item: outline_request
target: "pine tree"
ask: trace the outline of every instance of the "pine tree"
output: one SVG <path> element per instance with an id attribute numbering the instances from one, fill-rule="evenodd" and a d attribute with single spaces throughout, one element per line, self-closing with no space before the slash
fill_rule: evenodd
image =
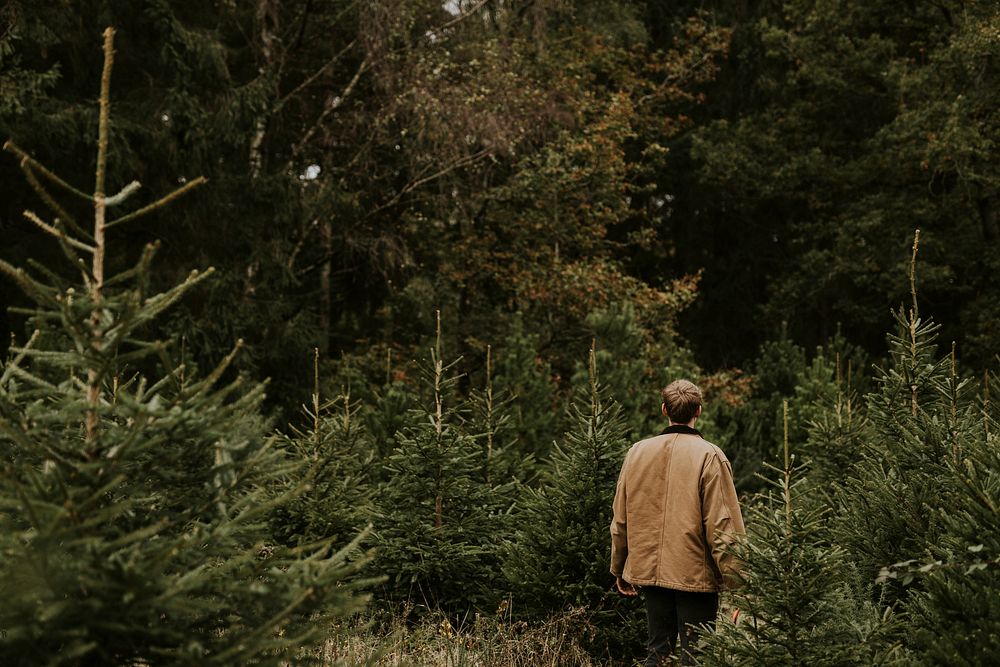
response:
<path id="1" fill-rule="evenodd" d="M 950 467 L 954 489 L 951 502 L 938 510 L 942 516 L 944 536 L 935 544 L 929 545 L 932 561 L 926 564 L 916 563 L 909 570 L 921 578 L 922 591 L 916 595 L 909 608 L 916 629 L 911 638 L 912 647 L 925 664 L 974 665 L 996 664 L 1000 659 L 1000 513 L 1000 443 L 996 421 L 973 405 L 957 414 L 954 443 L 961 448 L 961 454 Z"/>
<path id="2" fill-rule="evenodd" d="M 832 368 L 827 350 L 820 348 L 804 379 L 796 388 L 796 402 L 806 405 L 800 411 L 800 418 L 807 426 L 807 435 L 802 447 L 804 465 L 808 471 L 806 484 L 815 489 L 814 493 L 829 496 L 831 504 L 836 491 L 850 475 L 862 449 L 868 430 L 868 423 L 855 386 L 852 359 L 843 367 L 840 352 L 835 353 Z"/>
<path id="3" fill-rule="evenodd" d="M 952 414 L 968 401 L 967 385 L 951 381 L 953 363 L 950 357 L 938 358 L 936 344 L 939 326 L 919 316 L 916 286 L 916 261 L 920 232 L 916 232 L 910 270 L 912 306 L 907 310 L 901 307 L 894 314 L 898 331 L 889 336 L 890 363 L 876 373 L 876 389 L 867 396 L 866 412 L 870 423 L 858 461 L 839 492 L 842 511 L 834 518 L 838 540 L 847 549 L 860 570 L 873 578 L 884 565 L 927 556 L 928 545 L 936 544 L 943 533 L 942 516 L 938 508 L 950 505 L 949 466 L 956 454 Z M 874 593 L 888 606 L 907 593 L 892 581 Z"/>
<path id="4" fill-rule="evenodd" d="M 883 630 L 881 614 L 873 605 L 859 603 L 846 583 L 848 567 L 846 551 L 832 541 L 827 527 L 829 507 L 814 501 L 803 488 L 802 466 L 796 467 L 789 451 L 786 426 L 783 469 L 768 465 L 778 476 L 768 480 L 769 488 L 747 509 L 748 536 L 735 548 L 743 564 L 742 587 L 730 595 L 730 603 L 741 612 L 736 622 L 723 618 L 714 633 L 705 634 L 705 647 L 699 663 L 707 666 L 808 665 L 827 667 L 877 663 L 882 659 L 878 637 Z M 787 402 L 784 412 L 787 425 Z"/>
<path id="5" fill-rule="evenodd" d="M 628 302 L 590 313 L 586 320 L 589 332 L 596 340 L 596 362 L 602 370 L 602 386 L 611 394 L 622 409 L 622 415 L 628 428 L 627 437 L 633 440 L 648 436 L 659 430 L 658 425 L 663 421 L 658 398 L 658 387 L 647 359 L 647 347 L 644 332 L 637 322 L 635 310 Z M 573 378 L 573 387 L 586 387 L 589 369 L 580 363 Z"/>
<path id="6" fill-rule="evenodd" d="M 469 398 L 471 417 L 465 429 L 480 439 L 481 445 L 480 464 L 484 483 L 492 487 L 498 502 L 512 501 L 514 480 L 523 480 L 535 472 L 536 464 L 533 455 L 519 450 L 510 409 L 516 398 L 504 392 L 496 390 L 493 349 L 488 344 L 486 351 L 484 384 L 482 388 L 473 390 Z"/>
<path id="7" fill-rule="evenodd" d="M 487 606 L 496 599 L 494 553 L 500 526 L 490 484 L 483 479 L 482 448 L 476 437 L 464 431 L 461 404 L 447 403 L 459 378 L 454 373 L 459 359 L 447 364 L 442 359 L 439 312 L 435 345 L 430 350 L 429 364 L 423 368 L 426 384 L 430 387 L 433 403 L 428 407 L 411 410 L 407 415 L 407 424 L 396 436 L 396 449 L 384 460 L 386 482 L 379 492 L 379 519 L 376 526 L 379 549 L 377 567 L 389 577 L 384 592 L 389 603 L 409 602 L 451 612 L 464 611 L 471 606 Z"/>
<path id="8" fill-rule="evenodd" d="M 574 425 L 555 446 L 537 488 L 527 487 L 513 519 L 517 529 L 504 557 L 504 573 L 514 593 L 514 607 L 535 618 L 543 617 L 572 607 L 585 607 L 603 632 L 595 641 L 606 651 L 609 644 L 639 647 L 642 641 L 635 635 L 640 626 L 634 607 L 611 591 L 609 534 L 615 485 L 629 444 L 621 408 L 598 383 L 595 349 L 590 349 L 588 393 L 579 392 L 570 409 Z"/>
<path id="9" fill-rule="evenodd" d="M 552 367 L 541 357 L 538 337 L 526 331 L 523 319 L 519 314 L 514 320 L 509 333 L 498 350 L 496 366 L 496 391 L 512 396 L 511 408 L 512 426 L 517 438 L 517 448 L 526 455 L 533 455 L 539 458 L 547 456 L 558 428 L 557 420 L 553 419 L 555 408 L 555 388 L 552 382 Z"/>
<path id="10" fill-rule="evenodd" d="M 163 293 L 149 293 L 151 263 L 157 246 L 149 245 L 135 266 L 113 274 L 108 235 L 205 181 L 197 178 L 153 204 L 108 221 L 109 214 L 140 187 L 135 181 L 113 196 L 106 195 L 113 29 L 105 33 L 94 194 L 89 195 L 68 184 L 9 141 L 4 148 L 18 156 L 26 178 L 55 216 L 52 223 L 29 211 L 24 216 L 58 241 L 80 279 L 36 263 L 31 272 L 0 261 L 0 270 L 13 279 L 36 304 L 29 314 L 37 332 L 5 363 L 0 378 L 0 585 L 4 600 L 0 613 L 0 650 L 7 665 L 91 665 L 102 664 L 189 665 L 282 664 L 322 637 L 329 619 L 355 610 L 365 601 L 352 577 L 361 563 L 346 560 L 354 544 L 335 554 L 329 541 L 301 551 L 271 544 L 265 518 L 283 498 L 268 498 L 269 487 L 293 469 L 262 431 L 259 409 L 264 390 L 227 373 L 236 349 L 203 378 L 193 377 L 171 359 L 169 344 L 143 338 L 146 325 L 210 274 L 193 272 L 186 281 Z M 49 191 L 52 186 L 93 207 L 94 230 L 89 233 Z"/>
<path id="11" fill-rule="evenodd" d="M 305 489 L 278 509 L 274 518 L 275 536 L 288 544 L 309 543 L 331 539 L 336 545 L 348 542 L 373 521 L 374 503 L 370 475 L 374 460 L 373 447 L 360 419 L 361 406 L 352 399 L 349 386 L 337 398 L 326 402 L 321 400 L 319 374 L 319 350 L 315 349 L 314 363 L 314 387 L 311 406 L 303 406 L 303 414 L 309 425 L 304 429 L 292 426 L 290 434 L 284 437 L 281 444 L 293 459 L 303 462 L 300 476 L 291 477 L 284 487 L 296 488 L 300 484 L 305 484 Z"/>
<path id="12" fill-rule="evenodd" d="M 936 448 L 947 448 L 942 458 L 946 469 L 935 481 L 941 490 L 935 503 L 926 507 L 936 529 L 931 539 L 911 546 L 908 559 L 883 568 L 878 580 L 896 590 L 901 583 L 905 588 L 905 609 L 910 622 L 908 644 L 923 664 L 973 665 L 992 664 L 1000 659 L 1000 603 L 1000 475 L 1000 456 L 997 452 L 997 424 L 989 400 L 989 374 L 977 400 L 970 400 L 969 395 L 976 387 L 971 378 L 959 376 L 954 345 L 947 374 L 937 374 L 932 385 L 938 394 L 924 420 L 939 427 L 920 434 Z"/>

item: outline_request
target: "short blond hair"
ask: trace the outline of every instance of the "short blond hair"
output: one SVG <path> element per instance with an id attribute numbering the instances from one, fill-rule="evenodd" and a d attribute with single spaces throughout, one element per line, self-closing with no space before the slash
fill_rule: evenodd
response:
<path id="1" fill-rule="evenodd" d="M 702 406 L 703 397 L 700 388 L 692 382 L 683 379 L 672 382 L 661 390 L 662 401 L 671 422 L 679 424 L 689 423 L 697 414 L 698 408 Z"/>

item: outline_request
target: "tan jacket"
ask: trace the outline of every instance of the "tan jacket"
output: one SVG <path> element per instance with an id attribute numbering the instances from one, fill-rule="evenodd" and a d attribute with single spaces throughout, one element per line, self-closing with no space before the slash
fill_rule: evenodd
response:
<path id="1" fill-rule="evenodd" d="M 734 587 L 737 564 L 722 548 L 745 530 L 732 476 L 731 464 L 719 448 L 701 438 L 697 431 L 687 426 L 671 425 L 660 435 L 635 443 L 626 455 L 617 486 L 613 507 L 611 573 L 634 585 L 647 585 L 694 592 L 714 592 Z"/>

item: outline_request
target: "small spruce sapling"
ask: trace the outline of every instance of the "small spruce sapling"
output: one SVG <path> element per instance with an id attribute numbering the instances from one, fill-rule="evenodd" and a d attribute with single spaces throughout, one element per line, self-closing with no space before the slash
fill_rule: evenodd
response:
<path id="1" fill-rule="evenodd" d="M 894 314 L 898 332 L 889 335 L 890 360 L 886 367 L 877 370 L 875 390 L 866 396 L 867 423 L 865 441 L 855 466 L 839 491 L 838 505 L 843 508 L 833 520 L 838 543 L 845 547 L 860 570 L 874 578 L 884 565 L 927 556 L 927 547 L 938 542 L 943 533 L 941 507 L 950 504 L 949 466 L 956 454 L 951 413 L 968 403 L 968 384 L 953 377 L 951 358 L 937 358 L 938 325 L 919 316 L 916 285 L 916 262 L 920 230 L 915 233 L 910 268 L 911 308 L 900 307 Z M 908 594 L 895 582 L 889 581 L 875 595 L 888 607 Z"/>
<path id="2" fill-rule="evenodd" d="M 311 396 L 311 405 L 303 406 L 302 412 L 309 426 L 303 429 L 292 426 L 290 434 L 282 438 L 281 445 L 293 459 L 302 463 L 301 474 L 292 477 L 279 488 L 294 488 L 303 483 L 305 489 L 279 508 L 274 517 L 275 535 L 288 545 L 328 540 L 340 545 L 348 542 L 373 521 L 374 503 L 370 474 L 374 458 L 373 446 L 360 419 L 360 406 L 352 400 L 349 386 L 335 399 L 326 402 L 321 399 L 319 373 L 319 349 L 314 351 L 314 389 Z"/>
<path id="3" fill-rule="evenodd" d="M 616 481 L 629 443 L 620 405 L 609 396 L 598 380 L 596 351 L 592 347 L 589 353 L 587 393 L 579 392 L 570 409 L 573 426 L 554 447 L 537 487 L 525 487 L 523 497 L 515 514 L 516 532 L 504 558 L 504 573 L 514 593 L 514 606 L 531 617 L 543 618 L 571 607 L 585 608 L 600 633 L 595 640 L 605 652 L 609 645 L 638 647 L 642 642 L 635 634 L 641 624 L 636 617 L 637 607 L 611 591 L 609 532 Z"/>
<path id="4" fill-rule="evenodd" d="M 514 320 L 510 332 L 497 351 L 495 382 L 496 393 L 510 395 L 511 427 L 516 437 L 516 449 L 523 456 L 534 456 L 537 460 L 547 456 L 558 429 L 557 420 L 553 418 L 555 411 L 555 387 L 552 381 L 553 369 L 540 355 L 540 343 L 537 336 L 525 330 L 523 319 L 519 314 Z"/>
<path id="5" fill-rule="evenodd" d="M 611 306 L 606 309 L 590 313 L 586 319 L 587 327 L 599 345 L 595 351 L 596 363 L 602 370 L 602 385 L 621 407 L 622 415 L 628 429 L 626 437 L 633 440 L 645 437 L 657 430 L 662 418 L 659 407 L 656 382 L 647 359 L 648 348 L 645 333 L 638 323 L 634 307 L 626 303 Z M 573 387 L 587 387 L 590 368 L 579 363 L 573 378 Z"/>
<path id="6" fill-rule="evenodd" d="M 846 552 L 831 540 L 827 527 L 829 507 L 815 502 L 803 489 L 803 466 L 794 466 L 787 439 L 787 402 L 783 407 L 784 437 L 783 468 L 767 464 L 777 477 L 767 479 L 768 487 L 748 509 L 746 538 L 733 547 L 742 564 L 742 586 L 730 594 L 728 602 L 740 612 L 735 621 L 725 614 L 713 633 L 705 633 L 699 663 L 707 667 L 772 665 L 834 667 L 877 663 L 882 657 L 875 654 L 878 643 L 870 640 L 881 632 L 883 621 L 873 606 L 858 603 L 843 582 Z"/>
<path id="7" fill-rule="evenodd" d="M 442 359 L 440 317 L 438 312 L 437 333 L 428 364 L 423 367 L 424 380 L 430 389 L 432 402 L 428 407 L 409 410 L 405 425 L 395 436 L 396 447 L 384 461 L 384 484 L 379 491 L 379 518 L 376 525 L 378 545 L 378 569 L 389 577 L 383 592 L 390 603 L 413 603 L 450 612 L 467 610 L 470 605 L 485 608 L 496 602 L 494 552 L 497 539 L 491 488 L 483 479 L 482 448 L 476 437 L 466 432 L 460 404 L 447 403 L 459 378 L 453 373 L 460 359 L 447 364 Z"/>

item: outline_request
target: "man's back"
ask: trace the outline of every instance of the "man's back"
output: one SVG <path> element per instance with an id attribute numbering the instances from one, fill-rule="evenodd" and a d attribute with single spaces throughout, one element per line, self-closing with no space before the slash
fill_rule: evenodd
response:
<path id="1" fill-rule="evenodd" d="M 697 431 L 688 426 L 671 425 L 661 435 L 635 443 L 626 456 L 616 492 L 612 527 L 612 573 L 635 585 L 660 587 L 693 592 L 714 592 L 724 588 L 723 574 L 732 570 L 731 558 L 721 548 L 727 536 L 745 532 L 733 483 L 730 463 L 719 448 L 701 438 Z"/>

